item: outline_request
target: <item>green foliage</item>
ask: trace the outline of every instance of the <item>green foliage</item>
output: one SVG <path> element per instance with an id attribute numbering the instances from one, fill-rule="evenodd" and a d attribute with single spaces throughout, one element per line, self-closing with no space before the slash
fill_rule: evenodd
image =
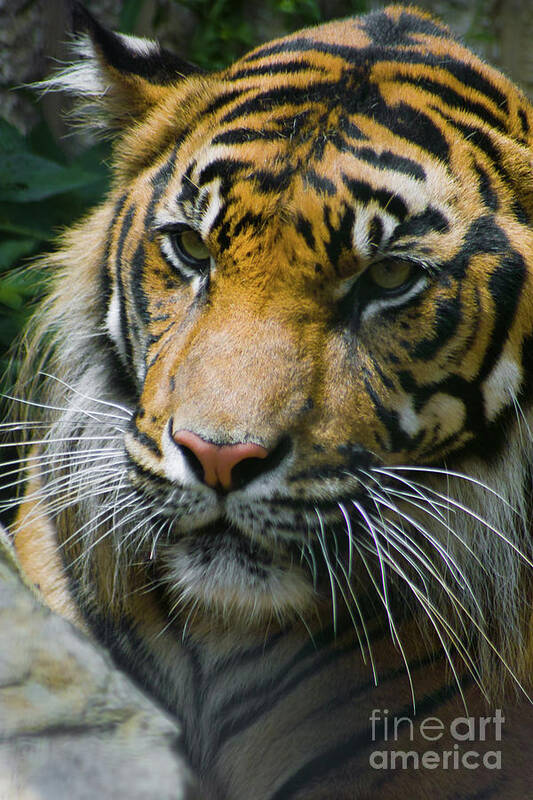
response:
<path id="1" fill-rule="evenodd" d="M 52 246 L 52 241 L 59 230 L 81 215 L 102 196 L 108 182 L 108 172 L 105 161 L 109 152 L 105 146 L 97 145 L 70 161 L 55 143 L 47 126 L 42 122 L 26 138 L 5 120 L 0 120 L 0 352 L 4 355 L 13 339 L 26 322 L 34 301 L 42 291 L 44 271 L 23 269 L 29 258 Z M 7 362 L 5 355 L 0 364 L 0 371 L 3 372 Z"/>
<path id="2" fill-rule="evenodd" d="M 192 11 L 197 21 L 187 55 L 191 61 L 208 70 L 222 69 L 261 41 L 258 31 L 252 20 L 251 7 L 247 0 L 174 0 L 175 3 Z M 317 24 L 331 18 L 327 10 L 327 4 L 318 0 L 268 0 L 261 4 L 261 15 L 267 24 L 272 21 L 274 30 L 289 32 L 305 26 Z M 367 0 L 347 0 L 344 4 L 344 15 L 361 13 L 367 10 Z"/>
<path id="3" fill-rule="evenodd" d="M 119 29 L 121 32 L 130 34 L 135 32 L 137 20 L 144 4 L 144 0 L 125 0 L 122 6 L 119 18 Z"/>
<path id="4" fill-rule="evenodd" d="M 192 40 L 189 47 L 188 58 L 193 62 L 206 69 L 220 69 L 226 66 L 237 58 L 254 44 L 254 35 L 250 25 L 246 20 L 245 9 L 247 5 L 247 0 L 202 0 L 180 0 L 178 4 L 191 10 L 197 19 Z"/>
<path id="5" fill-rule="evenodd" d="M 283 15 L 286 29 L 294 29 L 302 26 L 316 24 L 322 21 L 323 17 L 317 0 L 272 0 L 272 4 L 275 11 Z"/>

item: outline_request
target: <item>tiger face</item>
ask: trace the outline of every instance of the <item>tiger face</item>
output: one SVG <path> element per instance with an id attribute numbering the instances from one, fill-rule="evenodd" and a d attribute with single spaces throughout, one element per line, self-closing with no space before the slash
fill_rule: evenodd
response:
<path id="1" fill-rule="evenodd" d="M 353 581 L 374 585 L 386 599 L 385 569 L 407 584 L 417 598 L 428 576 L 452 595 L 463 584 L 468 548 L 482 549 L 503 514 L 500 508 L 484 527 L 479 514 L 507 472 L 504 445 L 517 441 L 517 410 L 530 401 L 528 354 L 533 327 L 530 104 L 508 81 L 456 42 L 446 28 L 418 11 L 393 6 L 385 11 L 296 33 L 254 50 L 225 71 L 208 75 L 189 70 L 155 46 L 105 32 L 87 17 L 93 45 L 84 45 L 82 65 L 54 81 L 90 98 L 118 129 L 113 194 L 75 236 L 76 255 L 57 283 L 54 312 L 58 320 L 66 307 L 81 358 L 79 392 L 120 403 L 126 409 L 117 495 L 135 499 L 124 526 L 112 520 L 118 551 L 132 551 L 131 562 L 146 564 L 177 605 L 251 624 L 308 615 L 336 603 L 337 591 L 353 606 Z M 94 533 L 94 551 L 109 544 L 104 525 Z M 81 258 L 83 243 L 97 236 L 98 252 Z M 60 539 L 70 541 L 71 517 L 63 526 L 59 512 Z M 75 539 L 72 559 L 76 563 L 82 545 Z M 79 280 L 79 296 L 72 300 L 72 280 Z M 459 525 L 449 520 L 467 504 Z"/>

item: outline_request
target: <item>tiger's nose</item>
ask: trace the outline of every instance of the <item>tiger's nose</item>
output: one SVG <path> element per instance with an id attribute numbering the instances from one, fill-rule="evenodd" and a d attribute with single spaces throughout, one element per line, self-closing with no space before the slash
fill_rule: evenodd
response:
<path id="1" fill-rule="evenodd" d="M 257 473 L 257 461 L 251 462 L 250 459 L 265 459 L 268 455 L 268 450 L 259 444 L 251 443 L 241 443 L 226 445 L 218 445 L 203 439 L 195 433 L 185 430 L 180 430 L 172 434 L 175 443 L 181 447 L 184 456 L 195 473 L 209 486 L 213 488 L 220 486 L 227 491 L 234 488 L 234 481 L 232 477 L 232 470 L 239 464 L 240 486 L 247 482 L 247 474 L 251 480 Z"/>

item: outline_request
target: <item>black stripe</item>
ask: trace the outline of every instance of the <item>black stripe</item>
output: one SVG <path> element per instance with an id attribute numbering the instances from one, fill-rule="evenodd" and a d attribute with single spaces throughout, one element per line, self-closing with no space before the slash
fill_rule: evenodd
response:
<path id="1" fill-rule="evenodd" d="M 321 659 L 320 664 L 313 664 L 288 680 L 274 690 L 271 684 L 261 686 L 262 699 L 251 708 L 249 703 L 254 701 L 254 696 L 247 693 L 242 697 L 238 697 L 238 703 L 245 706 L 245 710 L 240 716 L 231 718 L 219 723 L 219 733 L 217 739 L 217 748 L 221 747 L 230 739 L 244 731 L 272 710 L 275 705 L 283 701 L 295 690 L 314 677 L 344 656 L 348 655 L 357 648 L 351 647 L 331 649 L 328 653 L 328 657 Z M 359 698 L 366 696 L 375 689 L 375 682 L 372 677 L 356 686 L 349 687 L 341 696 L 327 697 L 322 708 L 315 710 L 315 714 L 325 711 L 328 718 L 336 706 L 342 706 Z M 394 680 L 405 675 L 405 665 L 398 668 L 380 674 L 380 681 Z M 434 660 L 434 655 L 430 658 L 426 657 L 418 663 L 413 663 L 408 666 L 413 675 L 420 668 L 429 666 Z M 383 635 L 379 637 L 374 636 L 369 639 L 371 644 L 379 638 L 385 638 Z M 295 718 L 292 724 L 297 726 L 299 721 Z M 230 705 L 227 711 L 232 710 Z M 379 632 L 383 634 L 382 627 Z"/>
<path id="2" fill-rule="evenodd" d="M 247 115 L 264 111 L 271 112 L 275 109 L 287 105 L 305 109 L 313 103 L 330 101 L 338 95 L 341 85 L 339 81 L 324 81 L 322 82 L 315 82 L 305 87 L 299 87 L 290 85 L 277 87 L 254 94 L 229 112 L 221 119 L 221 123 L 227 123 L 241 119 Z"/>
<path id="3" fill-rule="evenodd" d="M 257 76 L 262 77 L 285 73 L 290 74 L 300 73 L 305 71 L 324 72 L 324 68 L 313 64 L 305 60 L 290 60 L 279 63 L 268 63 L 260 66 L 236 70 L 229 73 L 229 77 L 232 81 L 244 78 L 248 78 Z"/>
<path id="4" fill-rule="evenodd" d="M 145 272 L 146 253 L 142 238 L 138 244 L 130 264 L 131 268 L 129 279 L 129 287 L 136 312 L 143 324 L 147 326 L 151 320 L 148 311 L 148 297 L 143 288 Z M 177 146 L 175 146 L 166 160 L 151 178 L 152 195 L 148 204 L 144 218 L 144 227 L 148 230 L 153 225 L 155 208 L 173 175 L 177 152 Z"/>
<path id="5" fill-rule="evenodd" d="M 394 231 L 389 241 L 389 245 L 396 241 L 402 237 L 422 237 L 432 232 L 445 233 L 449 230 L 449 225 L 448 221 L 440 211 L 430 206 L 422 212 L 408 218 L 394 229 Z"/>
<path id="6" fill-rule="evenodd" d="M 296 231 L 302 235 L 309 249 L 313 250 L 315 246 L 315 238 L 313 232 L 312 223 L 300 213 L 298 213 L 295 224 Z"/>
<path id="7" fill-rule="evenodd" d="M 449 161 L 449 145 L 440 127 L 426 114 L 402 102 L 391 109 L 385 104 L 375 107 L 370 116 L 383 125 L 389 128 L 392 133 L 403 138 L 435 156 L 440 160 L 445 162 Z"/>
<path id="8" fill-rule="evenodd" d="M 226 158 L 222 158 L 213 161 L 203 168 L 198 177 L 197 185 L 202 186 L 218 178 L 222 181 L 222 191 L 227 191 L 230 183 L 236 174 L 244 170 L 250 171 L 253 167 L 252 162 Z"/>
<path id="9" fill-rule="evenodd" d="M 322 176 L 318 175 L 314 169 L 310 168 L 304 174 L 303 180 L 315 189 L 316 191 L 321 192 L 329 196 L 335 196 L 337 191 L 334 182 Z"/>
<path id="10" fill-rule="evenodd" d="M 526 136 L 529 134 L 530 128 L 528 119 L 525 111 L 522 107 L 518 109 L 518 114 L 521 124 L 523 132 Z"/>
<path id="11" fill-rule="evenodd" d="M 112 294 L 112 277 L 109 268 L 109 258 L 111 249 L 113 229 L 121 213 L 127 198 L 127 193 L 124 193 L 115 204 L 112 219 L 105 235 L 106 245 L 100 271 L 100 286 L 102 301 L 102 319 L 107 313 Z"/>
<path id="12" fill-rule="evenodd" d="M 219 707 L 216 715 L 221 719 L 240 707 L 244 707 L 243 712 L 238 719 L 234 717 L 222 723 L 217 741 L 218 746 L 250 725 L 274 705 L 300 686 L 305 681 L 317 675 L 340 658 L 360 650 L 351 620 L 347 620 L 340 630 L 335 631 L 332 626 L 320 632 L 309 641 L 287 662 L 279 661 L 279 670 L 268 683 L 263 682 L 248 687 Z M 368 642 L 372 644 L 388 635 L 388 630 L 384 635 L 382 624 L 368 632 Z M 352 690 L 357 693 L 365 691 L 368 686 L 374 686 L 373 681 L 365 681 Z M 339 646 L 338 642 L 345 634 L 350 634 L 350 640 L 345 646 Z M 296 672 L 294 671 L 311 657 L 311 663 Z M 264 654 L 262 650 L 256 652 L 258 658 L 263 658 Z M 249 708 L 250 703 L 254 703 L 254 709 Z"/>
<path id="13" fill-rule="evenodd" d="M 419 44 L 418 40 L 413 38 L 413 34 L 423 34 L 443 38 L 449 38 L 450 34 L 446 27 L 433 20 L 423 18 L 417 13 L 402 12 L 397 19 L 391 16 L 386 11 L 380 10 L 365 15 L 361 21 L 361 27 L 374 44 L 382 46 L 387 45 L 402 45 L 406 46 Z"/>
<path id="14" fill-rule="evenodd" d="M 135 377 L 133 350 L 131 339 L 129 335 L 129 326 L 127 312 L 127 303 L 125 293 L 125 286 L 123 272 L 122 258 L 125 241 L 128 234 L 132 226 L 136 210 L 135 204 L 131 204 L 123 218 L 117 248 L 115 259 L 115 264 L 119 305 L 120 331 L 122 341 L 126 355 L 126 365 L 132 377 Z"/>
<path id="15" fill-rule="evenodd" d="M 275 193 L 283 192 L 289 187 L 291 179 L 294 173 L 294 167 L 288 166 L 277 173 L 266 171 L 268 170 L 257 170 L 253 177 L 259 191 L 266 194 L 274 192 Z"/>
<path id="16" fill-rule="evenodd" d="M 478 184 L 479 192 L 486 206 L 492 211 L 496 211 L 499 206 L 498 196 L 493 187 L 489 177 L 485 169 L 476 162 L 474 167 L 478 176 Z"/>
<path id="17" fill-rule="evenodd" d="M 196 202 L 199 194 L 199 190 L 192 178 L 192 174 L 197 164 L 196 160 L 193 159 L 185 171 L 181 180 L 181 188 L 176 198 L 176 202 L 181 205 L 188 203 L 193 204 Z"/>
<path id="18" fill-rule="evenodd" d="M 364 377 L 364 382 L 366 390 L 374 406 L 377 416 L 384 427 L 390 440 L 390 449 L 397 452 L 404 450 L 408 452 L 412 449 L 416 449 L 421 443 L 425 435 L 425 430 L 423 429 L 414 436 L 408 435 L 400 424 L 400 418 L 396 411 L 386 408 L 382 402 L 381 398 L 375 390 L 373 375 L 368 377 Z M 388 451 L 389 446 L 385 447 Z"/>
<path id="19" fill-rule="evenodd" d="M 373 216 L 370 222 L 367 234 L 370 248 L 372 254 L 375 254 L 379 249 L 383 238 L 384 228 L 382 220 L 377 216 Z"/>
<path id="20" fill-rule="evenodd" d="M 329 241 L 324 243 L 325 249 L 329 259 L 334 269 L 337 270 L 340 256 L 344 250 L 353 251 L 353 230 L 355 219 L 355 215 L 353 210 L 350 206 L 344 205 L 342 212 L 342 216 L 338 227 L 333 224 L 332 219 L 332 214 L 330 206 L 326 204 L 323 210 L 324 221 L 329 233 Z"/>
<path id="21" fill-rule="evenodd" d="M 454 297 L 442 299 L 438 299 L 435 303 L 435 319 L 432 337 L 419 340 L 413 350 L 413 357 L 417 359 L 428 361 L 434 357 L 440 349 L 448 344 L 450 338 L 454 336 L 463 320 L 463 305 L 460 291 L 458 291 Z"/>
<path id="22" fill-rule="evenodd" d="M 352 735 L 340 743 L 323 751 L 315 756 L 288 779 L 270 796 L 269 800 L 288 800 L 307 787 L 313 785 L 335 770 L 341 768 L 355 756 L 370 749 L 376 749 L 376 744 L 369 735 L 367 728 Z M 453 684 L 442 688 L 417 703 L 417 714 L 426 714 L 430 715 L 441 705 L 458 694 L 457 686 Z M 412 711 L 412 706 L 408 705 L 395 711 L 394 717 L 408 716 Z"/>
<path id="23" fill-rule="evenodd" d="M 201 116 L 204 119 L 209 117 L 241 97 L 242 97 L 246 90 L 246 87 L 234 89 L 218 97 L 214 100 L 204 109 L 202 109 Z"/>
<path id="24" fill-rule="evenodd" d="M 212 140 L 213 145 L 221 144 L 232 145 L 244 144 L 255 140 L 276 141 L 280 139 L 280 132 L 277 130 L 259 130 L 241 127 L 232 129 L 216 135 Z"/>
<path id="25" fill-rule="evenodd" d="M 425 171 L 421 165 L 411 159 L 387 150 L 377 153 L 370 147 L 353 148 L 354 155 L 358 158 L 381 170 L 390 170 L 403 173 L 418 180 L 424 181 L 427 177 Z"/>
<path id="26" fill-rule="evenodd" d="M 498 173 L 502 179 L 508 183 L 512 183 L 506 170 L 503 166 L 501 153 L 496 145 L 487 133 L 476 126 L 464 124 L 443 114 L 441 115 L 454 127 L 462 133 L 469 144 L 474 146 L 484 153 L 492 163 L 494 168 Z"/>
<path id="27" fill-rule="evenodd" d="M 491 272 L 487 286 L 494 301 L 494 320 L 490 343 L 485 354 L 479 374 L 479 380 L 483 380 L 490 372 L 499 358 L 511 331 L 518 304 L 527 273 L 526 265 L 521 254 L 511 249 L 501 260 L 498 266 Z"/>
<path id="28" fill-rule="evenodd" d="M 459 281 L 465 277 L 472 256 L 479 253 L 502 255 L 509 250 L 509 241 L 505 233 L 495 222 L 492 216 L 488 214 L 480 217 L 472 222 L 464 237 L 462 248 L 452 260 L 443 264 L 443 270 Z"/>
<path id="29" fill-rule="evenodd" d="M 221 119 L 223 123 L 241 120 L 243 116 L 267 111 L 271 113 L 281 106 L 290 105 L 298 109 L 307 109 L 311 103 L 323 103 L 327 108 L 336 107 L 342 108 L 344 112 L 363 115 L 388 128 L 392 133 L 417 145 L 443 161 L 447 161 L 449 157 L 449 147 L 441 129 L 427 114 L 404 103 L 399 103 L 392 108 L 386 103 L 381 95 L 377 84 L 362 80 L 355 88 L 347 75 L 342 80 L 317 82 L 306 87 L 281 86 L 249 97 Z M 344 139 L 340 130 L 325 137 L 317 137 L 316 146 L 323 149 L 327 141 L 342 150 L 352 150 L 352 145 Z"/>
<path id="30" fill-rule="evenodd" d="M 340 55 L 343 51 L 351 53 L 359 53 L 358 49 L 354 48 L 334 46 L 329 46 L 324 43 L 303 37 L 289 40 L 284 39 L 274 44 L 268 44 L 243 57 L 242 62 L 250 62 L 257 61 L 269 56 L 289 52 L 322 52 L 328 54 Z"/>
<path id="31" fill-rule="evenodd" d="M 124 453 L 124 458 L 129 470 L 132 469 L 142 480 L 149 484 L 153 484 L 163 491 L 168 491 L 169 487 L 169 482 L 161 476 L 156 474 L 133 459 L 126 449 Z M 136 424 L 136 420 L 132 419 L 129 424 L 129 430 L 134 436 L 137 431 Z M 138 416 L 139 420 L 143 418 L 144 414 Z"/>
<path id="32" fill-rule="evenodd" d="M 424 77 L 407 75 L 403 73 L 397 73 L 394 77 L 399 83 L 413 84 L 416 88 L 430 93 L 431 95 L 436 96 L 446 105 L 462 112 L 469 112 L 475 115 L 491 127 L 502 132 L 506 132 L 506 125 L 502 120 L 481 103 L 469 99 L 467 95 L 461 94 L 455 90 L 439 81 Z M 467 84 L 465 88 L 470 88 Z"/>
<path id="33" fill-rule="evenodd" d="M 313 52 L 340 57 L 350 65 L 364 67 L 369 72 L 373 66 L 381 62 L 408 64 L 416 66 L 430 66 L 441 70 L 445 69 L 461 83 L 474 89 L 491 100 L 505 114 L 509 113 L 507 95 L 501 91 L 475 67 L 465 62 L 449 56 L 444 60 L 441 55 L 428 52 L 421 54 L 419 50 L 419 44 L 413 49 L 402 48 L 388 45 L 377 45 L 360 48 L 340 45 L 335 45 L 302 37 L 291 40 L 283 40 L 275 44 L 266 46 L 255 51 L 244 58 L 245 62 L 256 61 L 267 56 L 289 52 Z M 316 29 L 316 35 L 320 36 L 320 30 Z M 455 42 L 450 36 L 450 42 Z"/>
<path id="34" fill-rule="evenodd" d="M 146 253 L 142 239 L 138 244 L 131 261 L 130 286 L 130 290 L 134 306 L 137 314 L 144 325 L 147 326 L 150 321 L 150 316 L 148 312 L 148 297 L 145 292 L 143 287 L 146 261 Z"/>
<path id="35" fill-rule="evenodd" d="M 346 116 L 342 116 L 339 121 L 339 129 L 342 133 L 348 137 L 358 141 L 364 140 L 368 141 L 369 137 L 364 134 L 355 123 L 354 123 Z"/>
<path id="36" fill-rule="evenodd" d="M 162 453 L 158 443 L 149 435 L 145 432 L 140 431 L 137 427 L 134 420 L 130 425 L 129 430 L 135 440 L 148 449 L 153 453 L 160 458 L 162 457 Z M 136 470 L 140 471 L 139 467 L 135 461 Z M 155 478 L 159 476 L 151 476 Z"/>
<path id="37" fill-rule="evenodd" d="M 309 109 L 299 109 L 296 114 L 287 113 L 287 115 L 281 114 L 275 118 L 276 129 L 280 137 L 290 139 L 297 138 L 301 135 L 305 136 L 305 129 L 307 125 L 307 138 L 313 137 L 316 133 L 316 127 L 312 121 L 309 125 L 310 114 Z"/>
<path id="38" fill-rule="evenodd" d="M 365 204 L 374 201 L 385 211 L 391 214 L 401 221 L 407 216 L 408 210 L 402 199 L 393 192 L 383 189 L 376 189 L 366 182 L 351 178 L 344 173 L 342 175 L 343 181 L 355 200 L 358 200 Z"/>
<path id="39" fill-rule="evenodd" d="M 153 175 L 150 182 L 153 188 L 152 196 L 148 206 L 145 218 L 145 225 L 149 226 L 153 224 L 154 213 L 155 207 L 161 198 L 163 193 L 167 187 L 174 173 L 174 169 L 178 150 L 178 144 L 172 150 L 169 156 L 159 169 Z"/>
<path id="40" fill-rule="evenodd" d="M 232 237 L 235 238 L 243 231 L 249 229 L 254 229 L 257 231 L 261 230 L 265 223 L 265 217 L 260 214 L 256 214 L 248 211 L 240 217 L 233 230 Z"/>

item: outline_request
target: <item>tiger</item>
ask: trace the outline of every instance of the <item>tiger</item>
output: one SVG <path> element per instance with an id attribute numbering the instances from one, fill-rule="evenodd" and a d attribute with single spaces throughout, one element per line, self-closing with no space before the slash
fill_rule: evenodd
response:
<path id="1" fill-rule="evenodd" d="M 50 274 L 47 293 L 23 342 L 23 368 L 13 394 L 13 425 L 26 428 L 24 489 L 11 531 L 21 565 L 49 605 L 102 643 L 116 663 L 182 724 L 184 745 L 200 797 L 216 800 L 357 800 L 403 798 L 522 798 L 530 795 L 533 666 L 531 505 L 533 336 L 533 107 L 521 90 L 463 45 L 442 22 L 422 10 L 399 5 L 297 31 L 255 48 L 227 68 L 207 73 L 161 47 L 156 41 L 110 31 L 74 3 L 75 59 L 41 86 L 73 94 L 79 124 L 113 139 L 112 185 L 101 204 L 61 236 L 57 249 L 38 264 Z"/>

